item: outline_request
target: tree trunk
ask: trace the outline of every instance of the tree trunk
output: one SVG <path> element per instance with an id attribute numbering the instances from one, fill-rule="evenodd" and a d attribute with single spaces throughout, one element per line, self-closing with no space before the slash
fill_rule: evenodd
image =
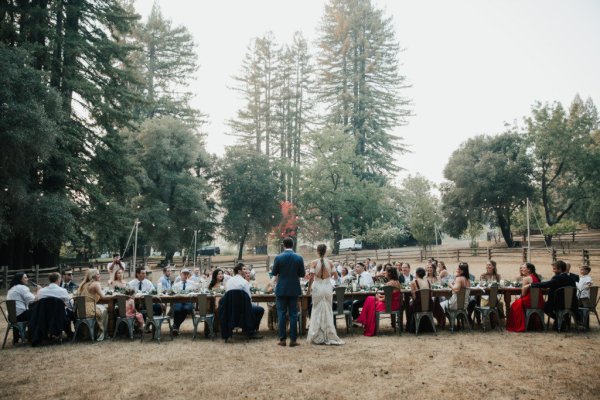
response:
<path id="1" fill-rule="evenodd" d="M 496 213 L 497 217 L 497 221 L 502 233 L 504 239 L 508 247 L 510 248 L 514 247 L 515 244 L 512 236 L 510 223 L 510 219 L 503 215 L 501 211 L 498 210 Z"/>

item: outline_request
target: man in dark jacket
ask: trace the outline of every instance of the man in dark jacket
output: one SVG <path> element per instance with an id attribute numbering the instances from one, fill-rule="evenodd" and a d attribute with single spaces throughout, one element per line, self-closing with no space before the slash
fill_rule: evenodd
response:
<path id="1" fill-rule="evenodd" d="M 576 285 L 572 278 L 567 274 L 567 266 L 565 262 L 561 260 L 552 263 L 553 271 L 555 275 L 548 281 L 536 283 L 532 283 L 530 287 L 539 288 L 549 288 L 547 301 L 544 305 L 544 312 L 553 319 L 556 319 L 555 310 L 560 307 L 559 300 L 556 295 L 557 290 L 564 287 L 576 287 Z M 578 305 L 576 299 L 573 302 L 574 305 Z"/>
<path id="2" fill-rule="evenodd" d="M 275 258 L 272 273 L 277 277 L 277 281 L 275 291 L 279 330 L 279 346 L 286 346 L 287 333 L 286 330 L 286 315 L 289 311 L 290 329 L 290 347 L 294 347 L 298 345 L 297 340 L 297 328 L 298 310 L 297 308 L 298 298 L 302 293 L 300 283 L 300 278 L 305 276 L 304 259 L 293 251 L 293 239 L 287 236 L 283 241 L 284 251 Z"/>

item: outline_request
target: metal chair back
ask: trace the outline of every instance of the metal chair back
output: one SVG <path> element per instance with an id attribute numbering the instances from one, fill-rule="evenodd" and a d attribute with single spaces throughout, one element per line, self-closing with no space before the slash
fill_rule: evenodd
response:
<path id="1" fill-rule="evenodd" d="M 205 294 L 199 294 L 197 298 L 197 310 L 199 315 L 204 317 L 207 313 L 208 308 L 207 301 L 207 295 Z"/>
<path id="2" fill-rule="evenodd" d="M 82 319 L 87 317 L 86 306 L 87 297 L 85 296 L 75 296 L 73 299 L 76 316 L 77 318 Z"/>
<path id="3" fill-rule="evenodd" d="M 596 310 L 597 305 L 600 300 L 598 297 L 598 286 L 593 286 L 589 288 L 589 292 L 590 310 Z"/>
<path id="4" fill-rule="evenodd" d="M 392 311 L 392 299 L 393 295 L 394 287 L 390 286 L 385 286 L 382 288 L 384 293 L 385 299 L 385 312 L 387 313 L 391 313 Z"/>
<path id="5" fill-rule="evenodd" d="M 538 288 L 531 287 L 529 288 L 530 300 L 530 309 L 536 309 L 540 308 L 540 289 Z"/>
<path id="6" fill-rule="evenodd" d="M 152 319 L 154 318 L 153 301 L 153 296 L 151 295 L 145 295 L 144 298 L 144 303 L 147 315 L 148 318 Z"/>
<path id="7" fill-rule="evenodd" d="M 430 310 L 431 294 L 431 289 L 427 288 L 423 288 L 425 289 L 421 289 L 416 292 L 417 297 L 419 297 L 420 301 L 420 309 L 415 311 L 420 312 L 429 312 L 433 310 Z"/>
<path id="8" fill-rule="evenodd" d="M 346 287 L 342 286 L 339 286 L 334 289 L 335 291 L 335 296 L 337 304 L 338 305 L 336 311 L 337 315 L 344 315 L 344 308 L 343 306 L 345 299 L 344 299 Z"/>
<path id="9" fill-rule="evenodd" d="M 13 324 L 17 323 L 17 319 L 16 302 L 15 300 L 6 300 L 7 316 L 4 317 L 12 324 Z"/>
<path id="10" fill-rule="evenodd" d="M 466 288 L 462 286 L 457 294 L 457 310 L 464 310 L 465 308 Z"/>
<path id="11" fill-rule="evenodd" d="M 563 298 L 562 309 L 572 309 L 573 307 L 573 302 L 575 291 L 575 287 L 564 287 L 559 289 L 558 288 L 556 295 L 558 296 L 561 290 L 563 294 Z"/>
<path id="12" fill-rule="evenodd" d="M 119 317 L 124 319 L 127 318 L 126 311 L 126 307 L 127 297 L 125 296 L 118 296 L 117 299 L 117 303 L 119 315 Z"/>

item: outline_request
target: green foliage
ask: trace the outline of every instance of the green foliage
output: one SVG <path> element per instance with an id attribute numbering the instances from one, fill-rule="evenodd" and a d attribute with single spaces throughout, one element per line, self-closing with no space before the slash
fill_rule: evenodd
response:
<path id="1" fill-rule="evenodd" d="M 164 18 L 157 3 L 155 2 L 147 21 L 138 25 L 133 33 L 133 43 L 142 49 L 134 55 L 133 60 L 137 66 L 140 79 L 143 83 L 141 89 L 144 102 L 140 110 L 141 117 L 150 118 L 165 116 L 173 116 L 194 126 L 202 122 L 203 115 L 198 111 L 192 108 L 190 101 L 193 95 L 189 90 L 189 82 L 193 80 L 198 68 L 197 61 L 198 57 L 192 35 L 185 26 L 173 26 L 172 21 Z"/>
<path id="2" fill-rule="evenodd" d="M 517 133 L 508 132 L 497 136 L 480 136 L 470 139 L 461 145 L 452 155 L 444 171 L 444 175 L 448 182 L 441 186 L 443 207 L 442 208 L 445 218 L 444 231 L 457 238 L 466 231 L 469 225 L 479 225 L 492 222 L 498 225 L 508 246 L 513 247 L 511 220 L 513 212 L 524 205 L 527 197 L 531 197 L 533 193 L 531 178 L 532 169 L 525 142 Z"/>
<path id="3" fill-rule="evenodd" d="M 320 98 L 327 110 L 327 122 L 343 127 L 344 132 L 353 137 L 355 144 L 354 152 L 361 159 L 361 163 L 354 166 L 354 173 L 361 178 L 383 183 L 390 174 L 397 171 L 396 158 L 404 149 L 399 143 L 399 138 L 391 132 L 396 126 L 405 123 L 405 119 L 410 113 L 407 108 L 409 101 L 402 97 L 400 93 L 406 86 L 404 77 L 398 73 L 399 55 L 399 45 L 396 41 L 391 18 L 384 16 L 383 11 L 376 8 L 371 0 L 331 0 L 326 6 L 320 28 L 318 61 Z"/>
<path id="4" fill-rule="evenodd" d="M 311 159 L 303 175 L 302 186 L 299 202 L 300 214 L 305 218 L 311 221 L 317 221 L 326 224 L 334 240 L 334 253 L 338 251 L 339 245 L 338 241 L 345 236 L 353 236 L 365 234 L 370 226 L 382 221 L 391 220 L 395 210 L 395 205 L 386 190 L 371 182 L 359 179 L 353 172 L 357 162 L 355 154 L 355 142 L 344 133 L 341 128 L 328 128 L 311 135 L 312 143 Z"/>
<path id="5" fill-rule="evenodd" d="M 600 182 L 597 171 L 600 166 L 600 153 L 598 149 L 598 139 L 599 120 L 597 111 L 590 98 L 584 103 L 580 97 L 576 95 L 567 113 L 560 103 L 548 104 L 536 103 L 532 110 L 532 115 L 526 119 L 526 131 L 532 152 L 535 183 L 539 190 L 546 223 L 550 226 L 558 223 L 568 214 L 579 207 L 579 216 L 584 218 L 594 193 Z"/>
<path id="6" fill-rule="evenodd" d="M 409 176 L 403 182 L 403 187 L 402 191 L 407 218 L 408 229 L 413 236 L 421 246 L 425 248 L 429 244 L 436 241 L 437 229 L 441 226 L 442 222 L 441 214 L 439 211 L 439 200 L 432 194 L 433 184 L 422 176 L 417 174 L 416 176 Z"/>
<path id="7" fill-rule="evenodd" d="M 197 174 L 198 167 L 205 162 L 201 138 L 188 124 L 171 117 L 146 120 L 138 132 L 134 133 L 130 143 L 134 156 L 143 167 L 137 177 L 141 193 L 133 198 L 133 205 L 141 221 L 142 234 L 152 246 L 166 252 L 168 259 L 178 249 L 191 243 L 194 230 L 199 230 L 198 242 L 210 240 L 214 227 L 212 216 L 213 204 L 209 197 L 211 191 L 206 178 Z"/>
<path id="8" fill-rule="evenodd" d="M 44 185 L 54 177 L 46 174 L 49 161 L 54 157 L 60 157 L 56 147 L 64 120 L 59 93 L 46 86 L 43 74 L 31 67 L 27 53 L 17 48 L 9 48 L 0 43 L 0 255 L 0 264 L 23 265 L 34 261 L 22 259 L 31 257 L 30 253 L 19 253 L 21 245 L 25 245 L 27 249 L 39 246 L 45 246 L 53 253 L 59 251 L 61 243 L 71 232 L 74 217 L 72 206 L 60 193 L 46 190 Z"/>
<path id="9" fill-rule="evenodd" d="M 242 258 L 244 245 L 249 236 L 262 238 L 262 243 L 266 243 L 267 234 L 278 224 L 281 218 L 277 188 L 277 181 L 269 163 L 268 157 L 251 149 L 241 146 L 234 146 L 226 149 L 226 154 L 220 162 L 217 183 L 220 189 L 221 205 L 223 213 L 222 230 L 225 239 L 239 244 L 238 258 Z"/>

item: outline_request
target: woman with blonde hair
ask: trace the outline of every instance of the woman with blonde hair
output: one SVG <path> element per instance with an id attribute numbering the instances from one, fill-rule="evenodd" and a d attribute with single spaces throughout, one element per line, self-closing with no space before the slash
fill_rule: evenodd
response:
<path id="1" fill-rule="evenodd" d="M 100 272 L 96 269 L 89 269 L 86 273 L 83 281 L 77 291 L 78 296 L 86 296 L 86 316 L 95 316 L 96 322 L 99 326 L 98 331 L 97 341 L 103 341 L 108 319 L 108 313 L 107 306 L 102 304 L 98 304 L 98 301 L 105 299 L 100 282 Z"/>

